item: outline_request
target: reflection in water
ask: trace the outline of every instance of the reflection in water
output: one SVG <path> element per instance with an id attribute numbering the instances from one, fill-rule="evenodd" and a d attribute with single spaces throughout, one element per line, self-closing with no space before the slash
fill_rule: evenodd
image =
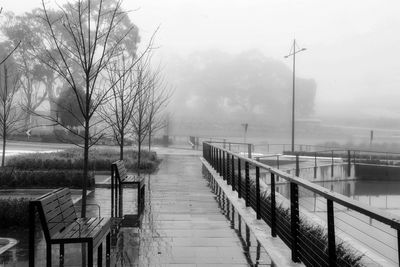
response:
<path id="1" fill-rule="evenodd" d="M 212 185 L 210 182 L 210 186 L 215 194 L 216 194 L 215 198 L 219 206 L 221 211 L 230 222 L 231 227 L 237 234 L 241 243 L 243 248 L 243 252 L 250 266 L 271 266 L 271 261 L 266 251 L 257 240 L 238 212 L 236 211 L 234 207 L 221 189 L 218 185 Z"/>

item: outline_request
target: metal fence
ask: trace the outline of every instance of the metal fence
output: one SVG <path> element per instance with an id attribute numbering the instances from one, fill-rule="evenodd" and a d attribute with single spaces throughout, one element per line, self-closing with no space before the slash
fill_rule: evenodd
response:
<path id="1" fill-rule="evenodd" d="M 238 194 L 239 198 L 244 198 L 246 206 L 254 208 L 258 219 L 263 219 L 271 228 L 272 237 L 279 236 L 288 246 L 292 252 L 292 260 L 296 262 L 300 261 L 309 266 L 362 266 L 366 263 L 376 266 L 399 266 L 400 226 L 400 217 L 372 207 L 331 191 L 299 177 L 297 171 L 289 174 L 240 154 L 228 150 L 215 144 L 203 142 L 203 156 L 208 162 Z M 285 181 L 287 188 L 281 188 L 275 184 L 280 179 Z M 266 184 L 260 181 L 261 174 L 266 175 L 268 180 Z"/>

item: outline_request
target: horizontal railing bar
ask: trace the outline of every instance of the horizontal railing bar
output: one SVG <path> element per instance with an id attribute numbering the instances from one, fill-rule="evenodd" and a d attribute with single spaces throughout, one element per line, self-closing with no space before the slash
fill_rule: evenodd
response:
<path id="1" fill-rule="evenodd" d="M 241 160 L 246 161 L 250 164 L 267 170 L 290 182 L 294 183 L 307 189 L 322 196 L 327 199 L 329 199 L 341 205 L 356 211 L 388 225 L 395 229 L 400 230 L 400 216 L 395 215 L 367 205 L 337 193 L 331 191 L 325 188 L 308 181 L 302 178 L 296 176 L 292 176 L 280 170 L 274 168 L 270 166 L 230 151 L 226 149 L 218 147 L 222 151 L 224 151 L 230 154 Z M 208 145 L 212 145 L 205 141 Z"/>
<path id="2" fill-rule="evenodd" d="M 389 156 L 392 155 L 396 155 L 400 156 L 400 153 L 396 152 L 391 152 L 377 151 L 369 150 L 351 149 L 332 149 L 330 150 L 312 151 L 309 152 L 305 151 L 298 151 L 296 152 L 303 153 L 317 153 L 336 152 L 342 152 L 346 153 L 349 151 L 359 153 L 367 153 L 384 154 Z"/>
<path id="3" fill-rule="evenodd" d="M 228 144 L 243 145 L 250 145 L 248 144 L 253 145 L 250 143 L 245 143 L 235 142 L 231 142 L 225 141 L 227 142 L 221 141 L 203 141 L 207 143 L 213 143 L 224 144 Z"/>

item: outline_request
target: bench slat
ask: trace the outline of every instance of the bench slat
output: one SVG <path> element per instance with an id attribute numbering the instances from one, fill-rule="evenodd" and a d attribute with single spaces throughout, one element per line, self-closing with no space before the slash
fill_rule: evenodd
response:
<path id="1" fill-rule="evenodd" d="M 110 229 L 102 229 L 107 227 L 105 226 L 110 226 L 110 218 L 79 218 L 76 222 L 65 228 L 62 232 L 58 233 L 52 237 L 53 241 L 59 240 L 74 239 L 78 240 L 81 239 L 85 239 L 93 237 L 98 237 L 102 232 L 106 232 Z M 80 226 L 80 232 L 79 228 L 78 223 Z"/>
<path id="2" fill-rule="evenodd" d="M 55 233 L 60 231 L 65 226 L 62 221 L 62 212 L 59 206 L 58 207 L 57 199 L 51 198 L 49 198 L 42 201 L 45 203 L 47 203 L 47 205 L 42 205 L 43 212 L 44 214 L 44 218 L 46 222 L 50 236 Z"/>

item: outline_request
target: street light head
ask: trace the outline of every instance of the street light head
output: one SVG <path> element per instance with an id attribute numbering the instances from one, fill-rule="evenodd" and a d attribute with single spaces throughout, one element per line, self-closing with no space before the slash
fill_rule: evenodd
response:
<path id="1" fill-rule="evenodd" d="M 284 56 L 284 58 L 288 58 L 288 56 Z"/>
<path id="2" fill-rule="evenodd" d="M 301 51 L 305 51 L 306 49 L 307 48 L 302 48 Z"/>

